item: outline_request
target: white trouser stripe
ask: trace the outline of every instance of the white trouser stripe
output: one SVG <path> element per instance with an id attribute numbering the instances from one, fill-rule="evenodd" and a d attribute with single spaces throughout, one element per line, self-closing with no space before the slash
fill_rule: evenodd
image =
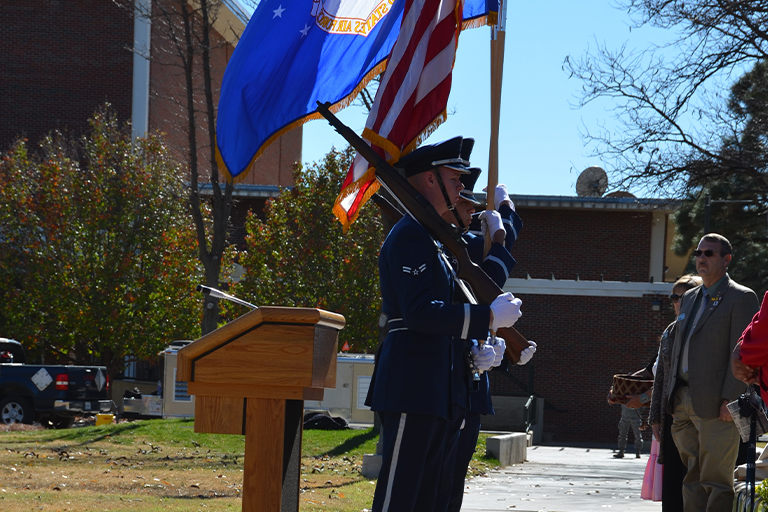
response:
<path id="1" fill-rule="evenodd" d="M 389 470 L 389 475 L 385 497 L 382 509 L 383 512 L 388 512 L 389 507 L 398 459 L 406 420 L 407 414 L 401 412 L 399 425 L 394 447 L 391 464 Z"/>
<path id="2" fill-rule="evenodd" d="M 470 310 L 470 306 L 467 302 L 464 305 L 464 323 L 463 325 L 461 339 L 467 339 L 468 335 L 468 331 L 470 326 L 470 317 L 471 319 Z"/>
<path id="3" fill-rule="evenodd" d="M 502 260 L 492 255 L 488 255 L 490 256 L 487 256 L 486 261 L 490 260 L 491 261 L 495 262 L 497 264 L 501 267 L 503 271 L 505 276 L 509 276 L 509 272 L 506 266 Z"/>

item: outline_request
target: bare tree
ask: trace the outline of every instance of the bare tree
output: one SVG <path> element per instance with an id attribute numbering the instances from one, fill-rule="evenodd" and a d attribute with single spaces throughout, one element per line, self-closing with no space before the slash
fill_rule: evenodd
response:
<path id="1" fill-rule="evenodd" d="M 381 75 L 377 75 L 362 89 L 357 97 L 353 102 L 352 105 L 357 106 L 364 106 L 366 114 L 370 112 L 372 108 L 378 88 L 381 82 Z"/>
<path id="2" fill-rule="evenodd" d="M 215 52 L 227 51 L 227 41 L 222 39 L 214 28 L 223 7 L 223 0 L 156 0 L 149 2 L 145 0 L 113 0 L 137 15 L 148 19 L 152 25 L 153 39 L 151 57 L 152 65 L 161 67 L 183 85 L 184 94 L 177 97 L 167 94 L 163 99 L 173 104 L 176 111 L 179 132 L 185 132 L 186 142 L 183 154 L 177 153 L 187 164 L 189 172 L 189 205 L 194 221 L 200 261 L 203 265 L 206 285 L 218 288 L 225 254 L 234 186 L 231 181 L 223 180 L 216 161 L 215 129 L 216 109 L 215 102 L 218 98 L 219 84 L 214 76 L 212 56 Z M 201 333 L 206 334 L 216 328 L 219 317 L 218 299 L 209 298 L 204 307 Z M 203 188 L 210 186 L 211 193 L 209 198 L 201 195 Z"/>
<path id="3" fill-rule="evenodd" d="M 739 136 L 744 130 L 748 118 L 729 106 L 728 92 L 733 81 L 766 57 L 768 52 L 768 1 L 692 0 L 626 0 L 618 5 L 630 14 L 633 28 L 652 27 L 670 30 L 675 36 L 671 42 L 635 51 L 624 46 L 614 50 L 598 43 L 597 50 L 577 58 L 567 57 L 563 68 L 584 83 L 577 107 L 602 100 L 611 102 L 609 109 L 618 122 L 618 129 L 611 131 L 603 127 L 583 133 L 585 140 L 595 144 L 597 154 L 613 166 L 618 185 L 651 188 L 661 187 L 666 193 L 679 194 L 713 180 L 737 173 L 755 176 L 765 170 L 745 161 Z"/>

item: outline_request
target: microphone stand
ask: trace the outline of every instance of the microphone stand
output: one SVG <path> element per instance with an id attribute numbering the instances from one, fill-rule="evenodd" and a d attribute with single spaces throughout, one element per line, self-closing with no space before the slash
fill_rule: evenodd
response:
<path id="1" fill-rule="evenodd" d="M 258 309 L 258 306 L 243 300 L 237 298 L 233 296 L 214 288 L 202 285 L 197 285 L 196 289 L 198 292 L 202 292 L 207 295 L 221 299 L 228 300 L 233 302 L 247 307 L 251 309 Z"/>

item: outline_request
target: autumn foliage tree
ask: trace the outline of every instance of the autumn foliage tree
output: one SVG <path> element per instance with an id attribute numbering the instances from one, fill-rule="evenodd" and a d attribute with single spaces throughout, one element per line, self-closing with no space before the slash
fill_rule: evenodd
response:
<path id="1" fill-rule="evenodd" d="M 707 230 L 721 233 L 731 241 L 734 247 L 734 257 L 728 273 L 739 282 L 752 288 L 760 294 L 768 289 L 768 230 L 766 222 L 768 211 L 768 151 L 766 147 L 768 134 L 768 62 L 759 62 L 732 85 L 727 105 L 731 117 L 739 122 L 740 129 L 723 138 L 717 158 L 699 158 L 688 162 L 688 167 L 695 170 L 689 181 L 690 189 L 674 219 L 678 227 L 675 248 L 679 254 L 685 254 Z M 689 270 L 695 270 L 692 262 Z"/>
<path id="2" fill-rule="evenodd" d="M 97 112 L 90 121 L 90 132 L 77 141 L 55 132 L 36 148 L 21 139 L 4 154 L 0 166 L 0 335 L 21 340 L 34 360 L 106 365 L 112 375 L 122 370 L 126 355 L 149 357 L 174 339 L 199 336 L 199 297 L 195 296 L 194 286 L 202 272 L 196 259 L 197 246 L 181 174 L 159 139 L 152 137 L 132 141 L 129 129 L 119 127 L 115 116 L 105 108 Z"/>
<path id="3" fill-rule="evenodd" d="M 343 151 L 332 150 L 323 161 L 307 168 L 297 167 L 294 172 L 295 187 L 281 191 L 281 195 L 267 204 L 264 220 L 250 214 L 247 223 L 247 250 L 239 256 L 245 271 L 243 279 L 233 287 L 235 294 L 258 305 L 273 305 L 321 308 L 343 314 L 348 322 L 339 337 L 339 348 L 347 341 L 352 352 L 372 352 L 378 341 L 378 320 L 381 304 L 378 280 L 378 252 L 385 236 L 377 207 L 367 207 L 345 235 L 332 212 L 333 204 L 354 154 L 350 149 Z M 226 306 L 233 314 L 238 312 L 241 306 Z"/>

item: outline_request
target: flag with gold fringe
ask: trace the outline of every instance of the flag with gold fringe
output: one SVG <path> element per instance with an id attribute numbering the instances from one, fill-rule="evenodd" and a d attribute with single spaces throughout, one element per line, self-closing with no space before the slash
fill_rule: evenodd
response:
<path id="1" fill-rule="evenodd" d="M 272 142 L 291 129 L 320 116 L 315 112 L 317 101 L 332 103 L 331 111 L 337 112 L 349 104 L 370 80 L 385 70 L 388 57 L 399 35 L 403 13 L 410 0 L 260 0 L 226 68 L 221 89 L 216 128 L 216 156 L 220 167 L 230 179 L 237 180 L 246 176 L 254 162 Z M 466 27 L 480 26 L 496 20 L 497 0 L 465 0 L 463 8 Z"/>
<path id="2" fill-rule="evenodd" d="M 391 53 L 362 136 L 383 157 L 389 161 L 395 161 L 415 148 L 445 120 L 447 102 L 451 87 L 452 73 L 459 33 L 463 25 L 463 8 L 461 0 L 409 0 L 405 7 L 399 36 Z M 378 188 L 374 169 L 369 167 L 368 162 L 358 154 L 346 177 L 334 208 L 334 213 L 346 230 L 357 217 L 362 206 Z"/>

